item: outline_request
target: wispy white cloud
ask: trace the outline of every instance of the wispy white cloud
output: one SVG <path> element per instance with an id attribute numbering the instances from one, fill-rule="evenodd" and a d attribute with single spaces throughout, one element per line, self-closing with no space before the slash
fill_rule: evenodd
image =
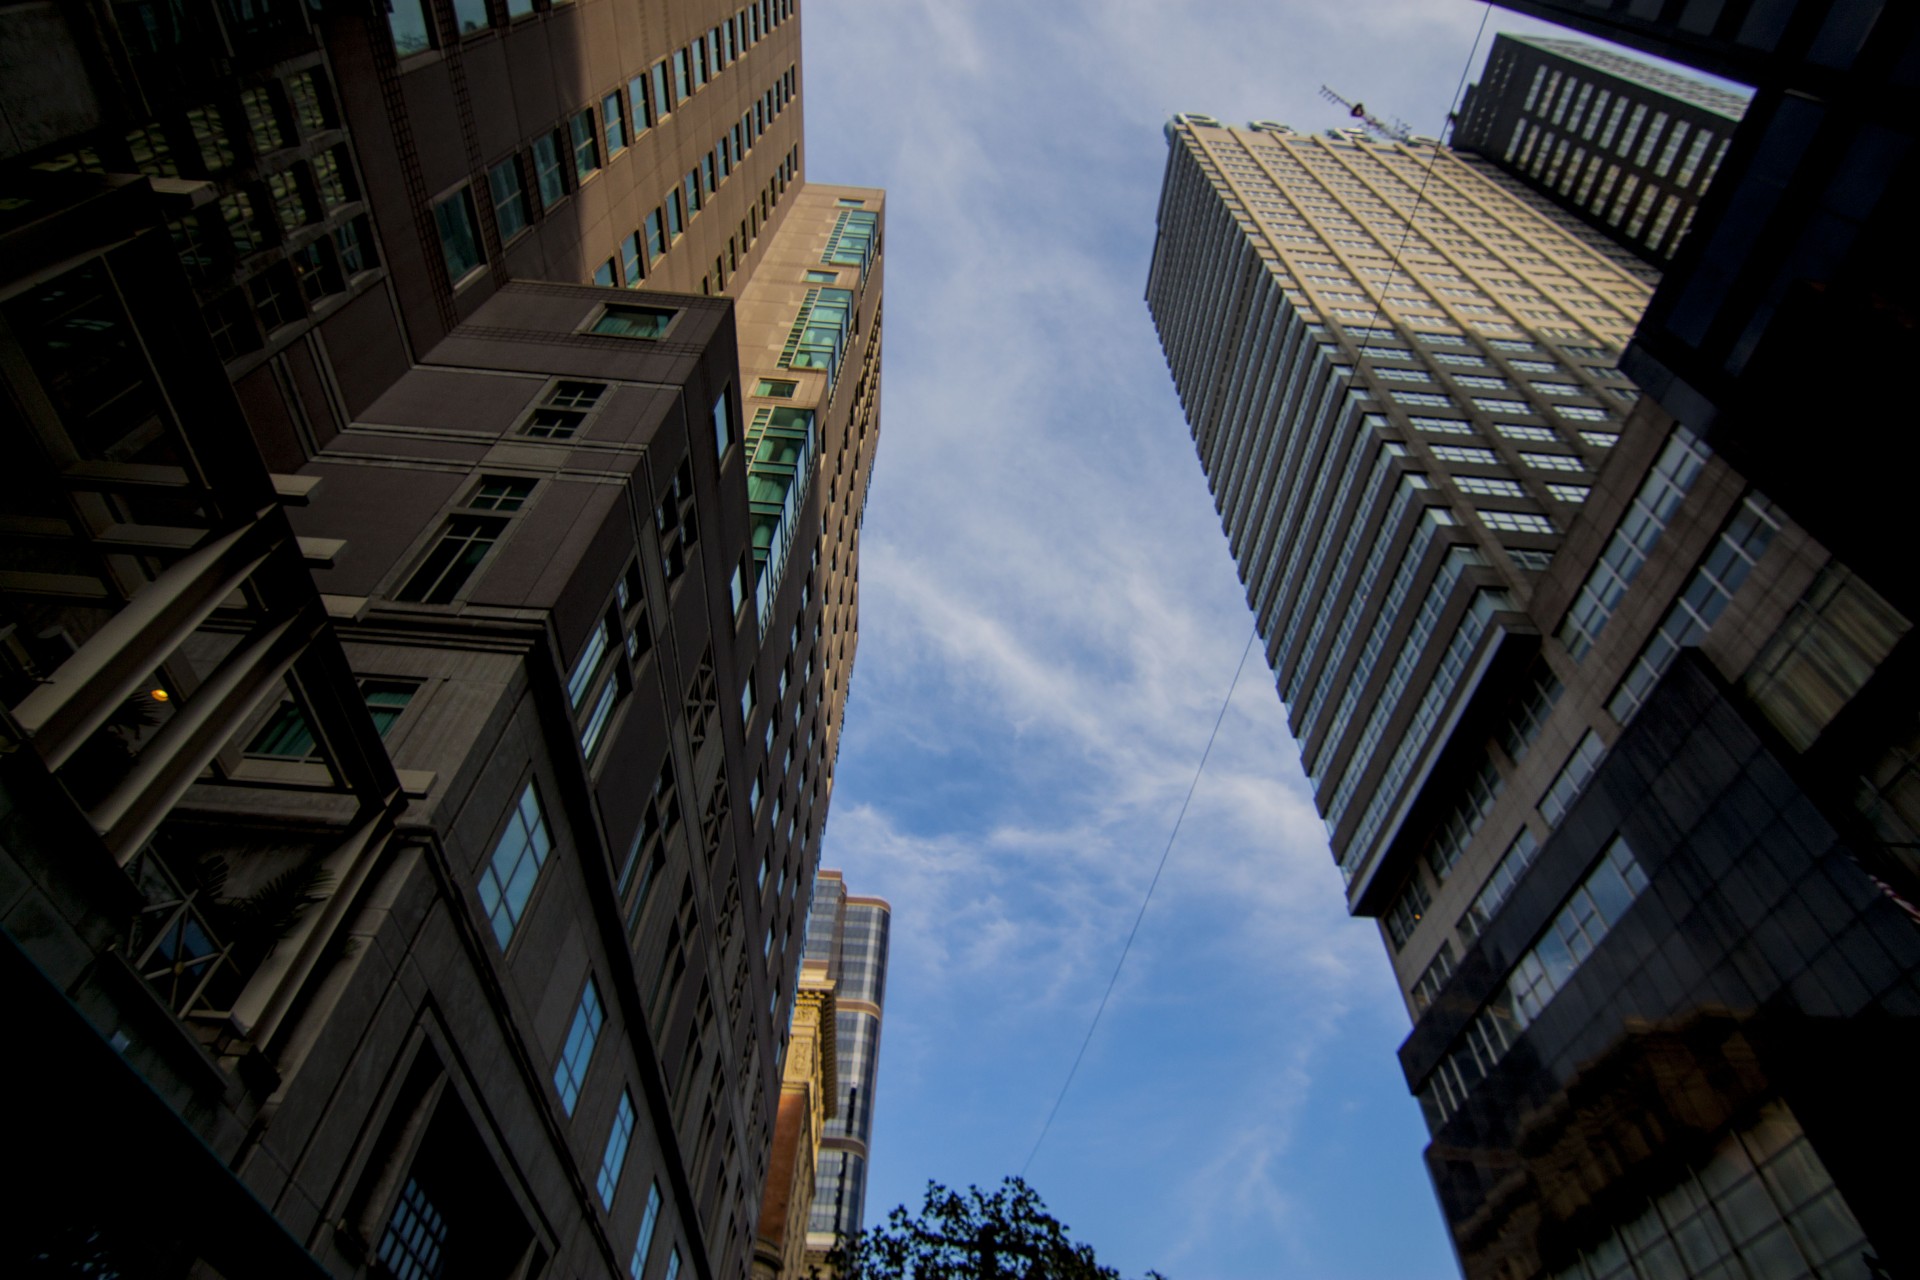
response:
<path id="1" fill-rule="evenodd" d="M 895 934 L 870 1204 L 877 1214 L 929 1178 L 995 1181 L 1023 1160 L 1114 967 L 1252 623 L 1142 300 L 1165 148 L 1160 125 L 1179 109 L 1322 128 L 1345 122 L 1316 96 L 1320 82 L 1437 132 L 1483 11 L 1465 0 L 1222 0 L 1199 7 L 1152 0 L 813 0 L 806 13 L 809 175 L 889 187 L 884 432 L 863 534 L 861 643 L 824 855 L 856 888 L 893 901 Z M 1339 884 L 1272 683 L 1256 654 L 1248 664 L 1120 986 L 1035 1172 L 1051 1203 L 1130 1272 L 1170 1265 L 1197 1277 L 1269 1276 L 1287 1258 L 1299 1275 L 1437 1277 L 1452 1271 L 1429 1195 L 1418 1187 L 1418 1118 L 1392 1075 L 1391 1044 L 1405 1027 L 1373 926 L 1345 918 Z M 1338 1254 L 1325 1249 L 1324 1225 L 1345 1211 L 1323 1168 L 1335 1131 L 1395 1161 L 1404 1200 L 1375 1206 L 1395 1227 Z"/>

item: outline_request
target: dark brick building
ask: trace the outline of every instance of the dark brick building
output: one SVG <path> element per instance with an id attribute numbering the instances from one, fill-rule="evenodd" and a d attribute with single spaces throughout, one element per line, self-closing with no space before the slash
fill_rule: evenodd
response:
<path id="1" fill-rule="evenodd" d="M 0 23 L 10 66 L 0 158 L 0 332 L 7 485 L 0 619 L 5 686 L 4 959 L 40 1052 L 10 1060 L 14 1097 L 32 1101 L 5 1233 L 9 1266 L 96 1264 L 125 1275 L 736 1276 L 747 1272 L 854 645 L 859 518 L 878 437 L 882 194 L 803 182 L 795 4 L 402 3 L 394 7 L 227 4 L 7 7 Z"/>

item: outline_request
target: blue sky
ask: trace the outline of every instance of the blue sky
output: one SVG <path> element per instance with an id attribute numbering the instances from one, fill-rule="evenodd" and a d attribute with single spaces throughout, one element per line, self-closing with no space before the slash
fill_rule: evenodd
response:
<path id="1" fill-rule="evenodd" d="M 991 1184 L 1021 1168 L 1086 1030 L 1231 680 L 1252 623 L 1143 302 L 1169 114 L 1183 110 L 1321 128 L 1346 122 L 1316 95 L 1320 83 L 1437 133 L 1484 11 L 1467 0 L 1267 0 L 1186 5 L 1130 0 L 812 0 L 805 16 L 808 177 L 889 188 L 882 437 L 862 542 L 861 636 L 823 861 L 895 907 L 868 1216 L 918 1198 L 925 1181 Z M 1072 1231 L 1130 1276 L 1155 1266 L 1179 1280 L 1437 1280 L 1457 1274 L 1419 1155 L 1426 1136 L 1393 1057 L 1409 1026 L 1372 922 L 1351 920 L 1271 680 L 1255 653 L 1110 1007 L 1029 1178 Z M 1553 31 L 1496 9 L 1475 66 L 1496 30 Z"/>

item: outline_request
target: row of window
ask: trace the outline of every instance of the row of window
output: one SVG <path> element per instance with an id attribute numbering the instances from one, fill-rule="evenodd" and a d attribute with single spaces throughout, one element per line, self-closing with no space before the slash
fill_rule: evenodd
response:
<path id="1" fill-rule="evenodd" d="M 446 604 L 455 602 L 533 496 L 537 481 L 529 477 L 482 475 L 467 492 L 420 561 L 395 592 L 395 599 L 411 603 Z M 544 391 L 516 428 L 518 434 L 545 440 L 568 440 L 584 430 L 607 398 L 608 384 L 560 378 Z M 663 569 L 670 589 L 684 570 L 687 554 L 697 540 L 692 478 L 685 459 L 669 481 L 656 520 L 661 540 Z M 640 576 L 632 568 L 620 583 L 617 603 L 609 609 L 608 626 L 621 633 L 628 657 L 638 660 L 652 645 L 644 623 Z M 656 338 L 670 326 L 677 312 L 658 308 L 608 306 L 588 331 L 622 337 Z M 730 393 L 724 390 L 717 406 L 724 406 Z"/>
<path id="2" fill-rule="evenodd" d="M 1707 454 L 1704 446 L 1684 427 L 1676 426 L 1672 437 L 1640 487 L 1601 554 L 1583 582 L 1556 634 L 1577 660 L 1589 650 L 1648 557 L 1654 545 L 1703 468 Z"/>
<path id="3" fill-rule="evenodd" d="M 605 287 L 636 288 L 705 207 L 749 151 L 765 126 L 757 123 L 762 111 L 758 105 L 737 123 L 667 195 L 665 201 L 646 216 L 643 227 L 628 234 L 620 241 L 615 255 L 599 265 L 593 273 L 593 283 Z M 748 214 L 702 281 L 703 293 L 719 293 L 757 238 L 762 226 L 798 171 L 798 144 L 781 160 L 758 199 L 749 203 Z M 768 100 L 777 103 L 769 119 L 789 100 L 770 90 Z"/>
<path id="4" fill-rule="evenodd" d="M 1487 1003 L 1472 1020 L 1417 1094 L 1431 1131 L 1436 1132 L 1463 1107 L 1471 1090 L 1488 1074 L 1618 922 L 1649 882 L 1624 838 L 1616 836 L 1599 862 L 1583 879 Z"/>
<path id="5" fill-rule="evenodd" d="M 527 783 L 480 877 L 478 895 L 500 946 L 504 952 L 525 913 L 536 880 L 553 846 L 534 783 Z M 588 974 L 553 1068 L 552 1083 L 564 1113 L 573 1115 L 607 1016 L 596 980 Z M 608 1131 L 595 1181 L 603 1206 L 611 1211 L 620 1185 L 638 1118 L 630 1089 L 623 1089 Z M 423 1228 L 417 1209 L 405 1223 L 397 1210 L 392 1250 L 395 1258 L 418 1257 L 434 1232 Z M 652 1185 L 630 1265 L 630 1275 L 636 1279 L 643 1274 L 661 1206 L 658 1183 Z M 675 1248 L 664 1274 L 670 1280 L 678 1274 L 679 1255 Z M 439 1272 L 430 1266 L 422 1273 L 431 1277 Z"/>
<path id="6" fill-rule="evenodd" d="M 160 178 L 198 177 L 216 179 L 239 168 L 265 168 L 270 157 L 338 128 L 338 115 L 324 71 L 314 68 L 241 90 L 237 98 L 190 108 L 124 131 L 98 135 L 86 146 L 35 164 L 42 171 L 137 172 Z"/>
<path id="7" fill-rule="evenodd" d="M 681 86 L 703 84 L 791 16 L 798 0 L 758 0 L 694 40 L 675 55 Z M 444 46 L 446 37 L 439 5 L 433 0 L 392 0 L 386 6 L 389 28 L 396 55 L 404 60 Z M 537 12 L 535 0 L 447 0 L 455 40 L 463 40 L 533 16 Z M 571 5 L 572 0 L 546 0 L 538 7 L 550 11 Z"/>
<path id="8" fill-rule="evenodd" d="M 526 179 L 529 169 L 540 215 L 545 216 L 645 132 L 664 121 L 706 79 L 688 80 L 689 50 L 681 50 L 602 98 L 598 108 L 588 105 L 533 140 L 526 152 L 512 154 L 487 169 L 487 188 L 501 245 L 507 245 L 532 226 L 534 214 Z M 790 65 L 747 111 L 724 131 L 713 147 L 646 219 L 645 235 L 636 230 L 623 241 L 618 260 L 610 260 L 595 274 L 597 284 L 637 286 L 647 269 L 662 256 L 790 102 L 797 89 L 797 67 Z M 434 217 L 449 281 L 455 287 L 484 264 L 486 257 L 473 190 L 464 186 L 434 203 Z M 781 165 L 775 199 L 797 164 L 797 149 Z M 754 235 L 767 212 L 764 203 L 754 214 Z"/>

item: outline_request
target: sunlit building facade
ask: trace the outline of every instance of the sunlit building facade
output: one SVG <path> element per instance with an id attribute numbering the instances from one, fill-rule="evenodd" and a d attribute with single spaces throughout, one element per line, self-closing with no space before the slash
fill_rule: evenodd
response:
<path id="1" fill-rule="evenodd" d="M 1487 162 L 1430 144 L 1377 143 L 1346 132 L 1310 137 L 1267 123 L 1232 129 L 1193 115 L 1175 118 L 1147 297 L 1355 914 L 1376 917 L 1415 1025 L 1399 1056 L 1434 1138 L 1426 1157 L 1462 1265 L 1474 1280 L 1645 1275 L 1861 1275 L 1907 1259 L 1904 1224 L 1874 1167 L 1874 1116 L 1906 1093 L 1889 1064 L 1910 1057 L 1920 1005 L 1920 922 L 1890 854 L 1918 817 L 1909 735 L 1876 726 L 1878 772 L 1852 793 L 1837 791 L 1823 752 L 1841 750 L 1878 686 L 1900 687 L 1910 621 L 1614 368 L 1654 282 L 1619 246 Z"/>
<path id="2" fill-rule="evenodd" d="M 809 1258 L 824 1266 L 826 1256 L 841 1239 L 864 1228 L 867 1171 L 872 1139 L 890 939 L 891 906 L 882 899 L 850 895 L 839 872 L 823 871 L 816 877 L 806 933 L 806 961 L 826 965 L 836 993 L 839 1096 L 834 1115 L 824 1130 L 808 1228 Z"/>
<path id="3" fill-rule="evenodd" d="M 31 1172 L 7 1211 L 0 1270 L 69 1265 L 133 1276 L 747 1276 L 783 1097 L 785 1051 L 855 643 L 860 519 L 878 436 L 885 194 L 805 181 L 798 10 L 794 0 L 633 6 L 400 0 L 363 11 L 282 3 L 10 7 L 0 14 L 6 65 L 33 69 L 0 85 L 0 421 L 8 489 L 0 595 L 0 779 L 7 793 L 3 959 L 40 1054 L 9 1056 L 8 1086 L 61 1128 Z"/>

